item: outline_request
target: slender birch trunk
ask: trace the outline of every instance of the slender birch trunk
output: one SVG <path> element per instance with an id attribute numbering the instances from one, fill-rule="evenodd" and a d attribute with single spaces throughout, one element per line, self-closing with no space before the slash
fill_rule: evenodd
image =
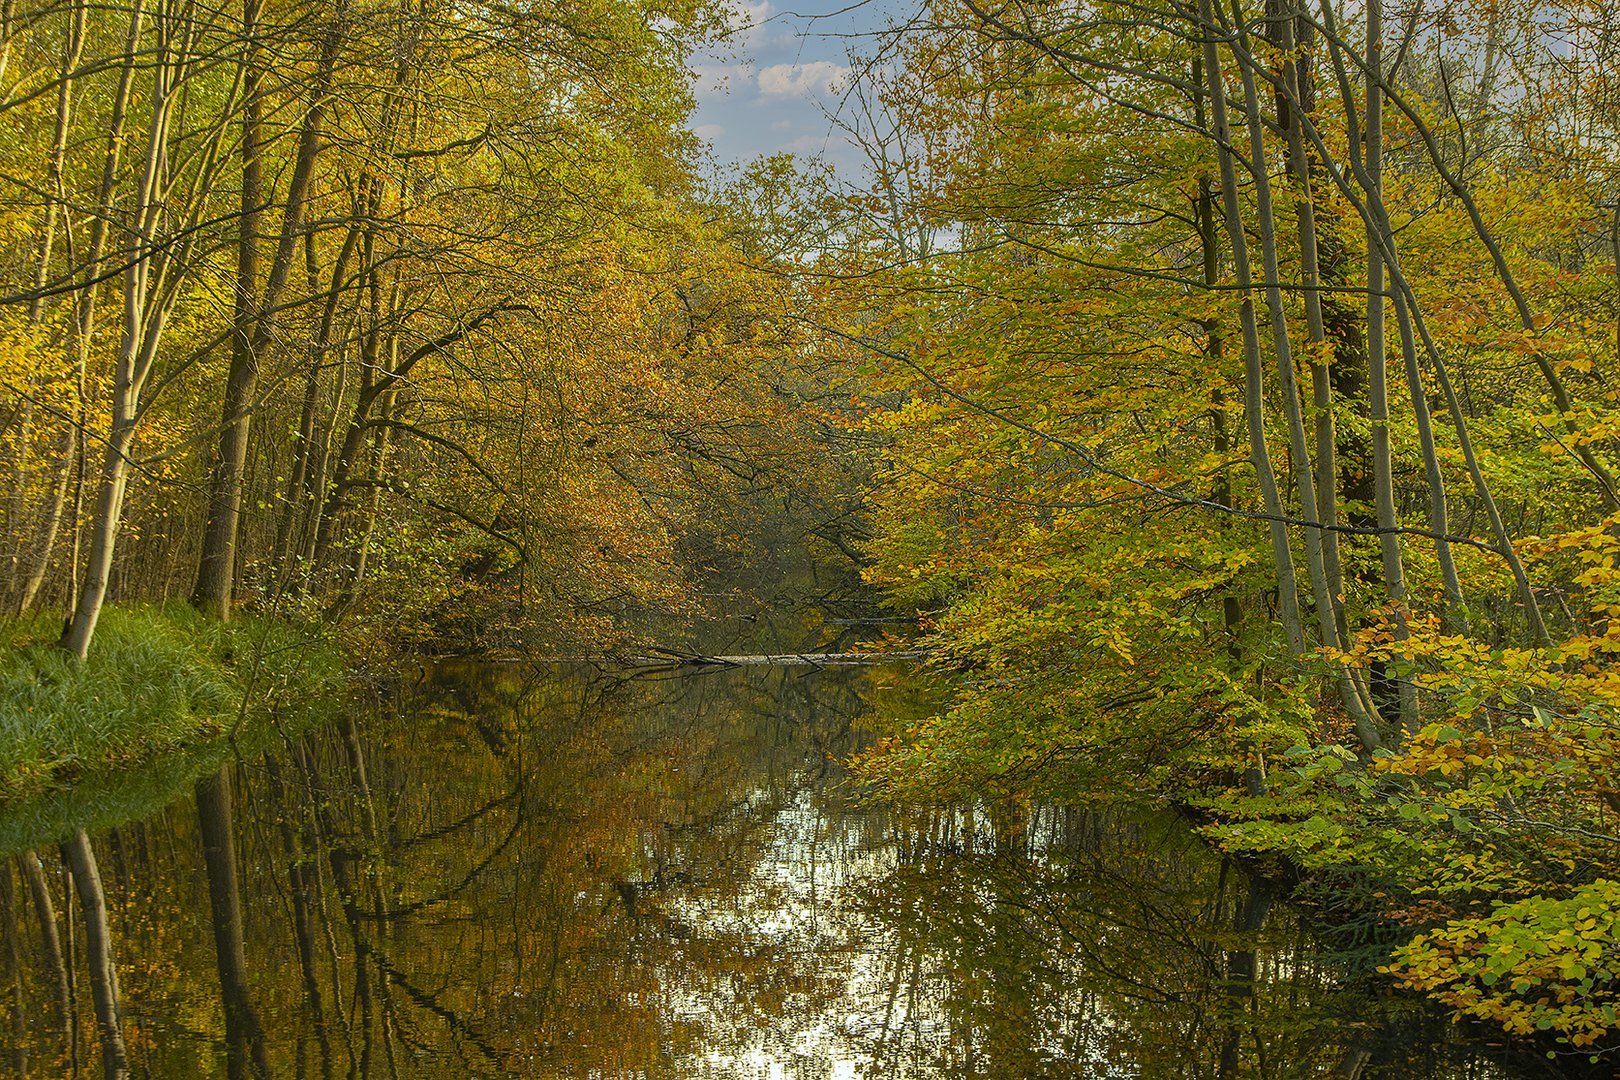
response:
<path id="1" fill-rule="evenodd" d="M 283 510 L 277 531 L 275 549 L 278 562 L 285 562 L 291 552 L 296 520 L 300 509 L 309 505 L 321 487 L 312 481 L 319 474 L 319 465 L 314 459 L 316 452 L 316 425 L 320 393 L 321 373 L 332 347 L 332 332 L 348 269 L 358 244 L 361 230 L 358 221 L 351 221 L 346 231 L 344 241 L 332 269 L 326 300 L 318 326 L 309 346 L 308 364 L 292 472 L 288 482 Z M 316 277 L 312 250 L 310 256 L 312 282 Z M 303 528 L 310 529 L 318 527 L 315 521 L 306 521 Z"/>
<path id="2" fill-rule="evenodd" d="M 1338 532 L 1338 443 L 1325 321 L 1323 312 L 1314 187 L 1311 162 L 1302 131 L 1303 116 L 1309 111 L 1301 62 L 1296 57 L 1295 10 L 1289 0 L 1284 0 L 1277 22 L 1278 45 L 1283 54 L 1282 91 L 1279 97 L 1279 124 L 1286 138 L 1286 157 L 1294 190 L 1295 213 L 1300 251 L 1300 272 L 1309 342 L 1316 463 L 1314 513 L 1323 527 L 1320 538 L 1327 597 L 1341 642 L 1348 632 L 1343 606 L 1343 575 Z"/>
<path id="3" fill-rule="evenodd" d="M 1329 51 L 1350 124 L 1350 165 L 1364 197 L 1359 197 L 1340 171 L 1333 173 L 1339 188 L 1363 218 L 1367 237 L 1370 273 L 1376 270 L 1379 289 L 1388 294 L 1384 276 L 1397 257 L 1393 241 L 1379 226 L 1372 208 L 1382 205 L 1382 96 L 1377 85 L 1368 85 L 1368 158 L 1362 163 L 1356 150 L 1362 134 L 1354 111 L 1354 97 L 1337 35 L 1331 0 L 1321 0 Z M 1428 515 L 1449 609 L 1448 619 L 1466 628 L 1462 593 L 1450 543 L 1446 494 L 1421 376 L 1416 341 L 1398 289 L 1391 294 L 1399 319 L 1401 349 L 1428 491 Z M 1387 421 L 1382 427 L 1383 457 L 1374 461 L 1384 476 L 1382 491 L 1386 504 L 1379 527 L 1393 529 L 1398 525 L 1395 517 L 1387 419 L 1387 376 L 1383 366 L 1377 372 L 1382 393 L 1375 395 Z M 1369 335 L 1375 328 L 1381 343 L 1385 335 L 1383 301 L 1375 291 L 1369 298 Z M 1381 535 L 1381 555 L 1400 561 L 1399 536 L 1392 532 Z M 1320 136 L 1311 130 L 1311 139 L 1322 153 Z M 1374 13 L 1381 36 L 1381 3 Z M 1367 166 L 1376 163 L 1380 171 L 1370 174 Z M 1380 439 L 1379 426 L 1374 426 L 1374 439 Z"/>
<path id="4" fill-rule="evenodd" d="M 153 72 L 149 106 L 150 122 L 126 250 L 123 327 L 115 365 L 109 432 L 101 465 L 88 561 L 74 613 L 61 645 L 82 660 L 87 654 L 102 607 L 106 601 L 142 399 L 190 262 L 214 183 L 225 124 L 198 132 L 187 147 L 186 178 L 189 187 L 183 191 L 173 175 L 170 159 L 172 128 L 183 88 L 199 58 L 193 52 L 199 25 L 187 0 L 180 0 L 179 7 L 165 10 L 157 23 L 157 42 L 149 62 Z M 228 116 L 241 87 L 240 74 L 221 105 Z M 174 209 L 178 208 L 178 228 L 166 236 Z"/>
<path id="5" fill-rule="evenodd" d="M 1206 289 L 1213 290 L 1219 281 L 1218 237 L 1215 215 L 1213 183 L 1207 175 L 1201 175 L 1194 215 L 1200 246 L 1201 280 Z M 1242 615 L 1240 600 L 1230 589 L 1222 595 L 1223 620 L 1228 636 L 1228 656 L 1235 669 L 1242 659 L 1239 637 Z M 1227 424 L 1225 395 L 1218 387 L 1211 394 L 1211 411 L 1214 449 L 1223 457 L 1232 451 Z M 1202 320 L 1209 377 L 1218 381 L 1223 361 L 1224 341 L 1218 319 Z M 1245 760 L 1245 785 L 1251 796 L 1260 797 L 1267 791 L 1264 771 L 1247 740 L 1243 740 L 1239 748 Z M 1207 127 L 1206 90 L 1202 59 L 1194 59 L 1192 68 L 1195 122 L 1200 129 Z M 1229 508 L 1234 505 L 1227 471 L 1222 470 L 1214 494 L 1214 501 Z"/>
<path id="6" fill-rule="evenodd" d="M 57 234 L 68 201 L 65 184 L 66 160 L 74 103 L 74 72 L 81 59 L 85 38 L 86 4 L 78 4 L 66 29 L 56 99 L 57 113 L 47 174 L 45 216 L 37 246 L 32 295 L 27 320 L 35 328 L 44 323 L 46 311 L 46 289 L 49 284 Z M 73 416 L 68 416 L 64 426 L 56 474 L 31 553 L 26 540 L 19 542 L 22 584 L 16 597 L 15 610 L 19 613 L 29 610 L 42 584 L 60 526 L 70 487 L 77 437 Z M 25 493 L 29 482 L 24 474 L 14 482 L 19 496 Z M 71 254 L 71 230 L 67 235 Z"/>
<path id="7" fill-rule="evenodd" d="M 1392 605 L 1396 641 L 1410 637 L 1404 564 L 1395 506 L 1389 414 L 1385 319 L 1386 291 L 1383 257 L 1376 237 L 1367 226 L 1367 287 L 1368 395 L 1375 497 L 1375 513 L 1386 594 Z M 1366 80 L 1364 135 L 1368 198 L 1382 200 L 1382 98 L 1378 78 Z M 1429 482 L 1441 484 L 1438 493 L 1440 524 L 1436 527 L 1431 517 L 1431 530 L 1442 536 L 1446 533 L 1444 491 L 1437 467 L 1430 471 L 1433 449 L 1425 405 L 1421 400 L 1414 407 L 1425 412 L 1418 422 Z M 1382 69 L 1382 0 L 1367 0 L 1366 24 L 1368 61 L 1374 71 Z M 1398 694 L 1399 712 L 1398 731 L 1408 735 L 1417 722 L 1416 691 L 1409 679 L 1401 682 Z M 1442 539 L 1443 553 L 1441 560 L 1449 597 L 1454 586 L 1460 589 L 1448 542 Z M 1407 335 L 1403 334 L 1403 357 L 1410 355 L 1404 345 Z"/>
<path id="8" fill-rule="evenodd" d="M 1252 66 L 1240 62 L 1239 66 L 1257 203 L 1256 212 L 1274 352 L 1300 507 L 1305 514 L 1313 513 L 1318 505 L 1280 285 L 1281 277 L 1275 230 L 1275 213 L 1269 176 L 1261 110 Z M 1323 536 L 1327 530 L 1309 526 L 1303 532 L 1307 566 L 1316 600 L 1321 643 L 1332 648 L 1340 647 L 1334 588 L 1330 586 L 1325 564 Z M 1341 667 L 1338 677 L 1340 696 L 1364 748 L 1369 751 L 1381 748 L 1383 741 L 1378 729 L 1376 709 L 1354 675 Z M 1232 0 L 1233 26 L 1246 25 L 1239 1 Z M 1242 43 L 1248 35 L 1238 30 L 1237 40 Z"/>
<path id="9" fill-rule="evenodd" d="M 1372 234 L 1396 292 L 1397 311 L 1407 313 L 1402 325 L 1414 329 L 1447 403 L 1458 438 L 1460 450 L 1477 497 L 1485 509 L 1497 550 L 1509 567 L 1534 639 L 1541 645 L 1550 641 L 1535 595 L 1474 453 L 1466 416 L 1457 397 L 1442 355 L 1429 332 L 1415 293 L 1404 274 L 1396 252 L 1395 233 L 1382 198 L 1373 196 L 1378 186 L 1372 182 L 1360 157 L 1353 153 L 1349 159 L 1357 182 L 1368 198 L 1359 200 L 1347 182 L 1340 181 L 1341 190 L 1349 197 L 1372 229 Z M 1331 0 L 1323 0 L 1322 7 L 1336 69 L 1347 102 L 1353 101 L 1348 89 L 1348 78 L 1337 46 Z M 1414 408 L 1420 408 L 1421 384 L 1414 391 Z M 1319 136 L 1312 134 L 1319 150 L 1323 150 Z M 1415 364 L 1416 344 L 1409 349 Z"/>
<path id="10" fill-rule="evenodd" d="M 1545 625 L 1522 563 L 1515 550 L 1473 452 L 1467 421 L 1453 390 L 1442 355 L 1429 334 L 1413 289 L 1402 271 L 1396 253 L 1394 231 L 1381 198 L 1361 198 L 1341 176 L 1336 182 L 1368 223 L 1399 298 L 1404 299 L 1407 313 L 1446 397 L 1458 435 L 1460 448 L 1477 496 L 1486 509 L 1498 553 L 1508 565 L 1513 576 L 1532 632 L 1538 642 L 1548 641 Z M 1331 1 L 1323 0 L 1322 9 L 1336 68 L 1345 102 L 1353 101 L 1337 39 Z M 1363 193 L 1375 190 L 1360 157 L 1352 152 L 1349 162 Z M 1320 152 L 1326 153 L 1318 134 L 1311 128 L 1311 137 Z"/>
<path id="11" fill-rule="evenodd" d="M 1203 56 L 1218 155 L 1226 229 L 1231 243 L 1235 275 L 1241 292 L 1240 319 L 1245 361 L 1245 410 L 1252 462 L 1266 513 L 1272 517 L 1270 529 L 1280 613 L 1290 651 L 1295 655 L 1303 654 L 1305 642 L 1298 601 L 1293 558 L 1265 437 L 1262 392 L 1262 370 L 1260 341 L 1254 306 L 1254 287 L 1241 211 L 1225 95 L 1214 34 L 1216 25 L 1211 0 L 1199 0 L 1198 8 L 1203 30 Z"/>
<path id="12" fill-rule="evenodd" d="M 50 516 L 47 533 L 20 597 L 19 611 L 31 607 L 46 578 L 51 553 L 65 512 L 66 489 L 71 471 L 75 491 L 73 516 L 74 542 L 68 577 L 73 580 L 77 570 L 85 475 L 85 443 L 81 432 L 88 422 L 86 396 L 87 368 L 94 330 L 94 312 L 101 285 L 98 279 L 114 207 L 118 167 L 122 155 L 124 132 L 137 64 L 136 54 L 144 19 L 144 0 L 135 0 L 131 9 L 117 91 L 114 95 L 96 211 L 91 224 L 90 244 L 83 265 L 87 283 L 74 293 L 75 310 L 70 333 L 70 347 L 76 381 L 75 410 L 69 424 L 69 440 L 64 452 L 61 498 Z M 70 608 L 77 605 L 78 589 L 71 593 Z"/>
<path id="13" fill-rule="evenodd" d="M 127 250 L 129 263 L 124 275 L 124 309 L 122 339 L 116 359 L 110 429 L 102 461 L 88 563 L 78 604 L 62 645 L 81 659 L 86 657 L 107 593 L 129 470 L 140 388 L 144 378 L 143 361 L 153 353 L 168 313 L 159 305 L 149 304 L 154 272 L 153 257 L 166 207 L 163 196 L 168 186 L 169 129 L 175 104 L 177 71 L 172 51 L 171 28 L 165 25 L 159 30 L 163 41 L 153 68 L 147 144 L 136 195 L 136 215 Z"/>

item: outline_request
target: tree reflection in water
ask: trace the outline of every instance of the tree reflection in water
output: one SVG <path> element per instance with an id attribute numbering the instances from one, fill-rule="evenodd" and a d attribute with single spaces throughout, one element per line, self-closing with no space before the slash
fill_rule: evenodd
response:
<path id="1" fill-rule="evenodd" d="M 173 807 L 99 837 L 129 1066 L 134 1076 L 768 1078 L 921 1077 L 1470 1077 L 1547 1075 L 1537 1064 L 1502 1064 L 1433 1015 L 1380 996 L 1319 950 L 1289 908 L 1197 843 L 1173 818 L 1124 809 L 986 806 L 922 810 L 863 805 L 845 785 L 836 761 L 863 747 L 867 714 L 923 708 L 897 673 L 736 670 L 694 677 L 628 680 L 551 666 L 442 668 L 421 686 L 391 688 L 374 707 L 205 779 Z M 19 855 L 0 897 L 8 978 L 5 1068 L 37 1076 L 98 1075 L 99 1042 L 82 928 L 54 850 Z"/>

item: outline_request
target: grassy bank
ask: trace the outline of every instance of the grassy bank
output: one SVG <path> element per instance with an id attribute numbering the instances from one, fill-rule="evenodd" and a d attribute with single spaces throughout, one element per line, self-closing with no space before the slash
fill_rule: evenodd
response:
<path id="1" fill-rule="evenodd" d="M 22 620 L 0 627 L 0 806 L 20 804 L 110 774 L 140 767 L 162 756 L 228 738 L 245 725 L 254 727 L 269 721 L 291 727 L 304 722 L 336 700 L 344 667 L 339 651 L 317 628 L 246 616 L 227 625 L 208 619 L 182 604 L 111 609 L 104 614 L 89 659 L 82 665 L 56 647 L 57 622 L 48 615 Z"/>

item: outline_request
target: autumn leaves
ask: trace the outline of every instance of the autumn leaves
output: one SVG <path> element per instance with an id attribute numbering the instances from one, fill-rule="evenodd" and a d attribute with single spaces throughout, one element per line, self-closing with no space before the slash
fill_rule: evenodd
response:
<path id="1" fill-rule="evenodd" d="M 957 250 L 870 276 L 906 301 L 903 318 L 863 312 L 862 333 L 883 343 L 882 379 L 905 403 L 868 421 L 892 440 L 891 468 L 878 492 L 872 579 L 930 614 L 942 648 L 969 670 L 955 705 L 874 769 L 897 788 L 942 783 L 1014 793 L 1148 790 L 1220 805 L 1218 814 L 1275 818 L 1238 846 L 1310 863 L 1351 861 L 1462 918 L 1507 897 L 1555 896 L 1614 867 L 1600 840 L 1613 809 L 1568 749 L 1614 720 L 1620 700 L 1600 675 L 1613 660 L 1607 597 L 1615 561 L 1590 546 L 1612 543 L 1614 396 L 1598 375 L 1613 347 L 1612 155 L 1572 73 L 1591 69 L 1585 52 L 1566 64 L 1508 7 L 1358 9 L 1354 27 L 1334 5 L 1204 3 L 1088 7 L 946 4 L 890 45 L 895 63 L 930 76 L 892 105 L 934 172 L 889 187 L 917 193 L 907 215 L 962 237 Z M 1451 770 L 1433 750 L 1440 725 L 1515 755 Z M 1444 867 L 1463 850 L 1493 872 L 1461 886 Z M 1580 850 L 1572 868 L 1556 873 L 1534 853 L 1548 843 Z M 1489 814 L 1452 813 L 1460 783 L 1479 785 Z M 1572 42 L 1585 43 L 1590 9 L 1557 9 Z M 1351 762 L 1332 776 L 1282 753 Z M 1477 26 L 1479 39 L 1447 38 L 1444 25 Z M 871 251 L 900 247 L 873 229 Z"/>

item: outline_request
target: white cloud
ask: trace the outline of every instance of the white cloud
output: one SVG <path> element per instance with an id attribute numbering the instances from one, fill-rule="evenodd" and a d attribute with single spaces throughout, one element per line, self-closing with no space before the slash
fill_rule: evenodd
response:
<path id="1" fill-rule="evenodd" d="M 805 155 L 818 155 L 828 150 L 828 139 L 826 135 L 802 134 L 790 142 L 782 144 L 777 151 Z"/>
<path id="2" fill-rule="evenodd" d="M 764 42 L 767 34 L 767 22 L 771 14 L 770 0 L 761 0 L 754 4 L 746 0 L 730 0 L 723 15 L 727 28 L 724 34 L 724 40 L 727 45 L 744 51 L 756 48 Z"/>
<path id="3" fill-rule="evenodd" d="M 808 63 L 779 64 L 766 67 L 760 70 L 757 81 L 761 94 L 768 97 L 804 97 L 816 94 L 838 92 L 848 74 L 848 68 L 825 60 Z"/>
<path id="4" fill-rule="evenodd" d="M 793 121 L 790 119 L 779 119 L 770 124 L 771 129 L 777 131 L 783 131 L 790 130 L 793 126 Z"/>
<path id="5" fill-rule="evenodd" d="M 717 139 L 725 134 L 725 128 L 718 124 L 709 123 L 697 126 L 693 129 L 693 133 L 702 139 L 709 141 Z"/>
<path id="6" fill-rule="evenodd" d="M 730 92 L 734 86 L 752 81 L 751 63 L 728 65 L 694 64 L 688 69 L 694 74 L 693 91 L 700 96 L 722 95 Z"/>

